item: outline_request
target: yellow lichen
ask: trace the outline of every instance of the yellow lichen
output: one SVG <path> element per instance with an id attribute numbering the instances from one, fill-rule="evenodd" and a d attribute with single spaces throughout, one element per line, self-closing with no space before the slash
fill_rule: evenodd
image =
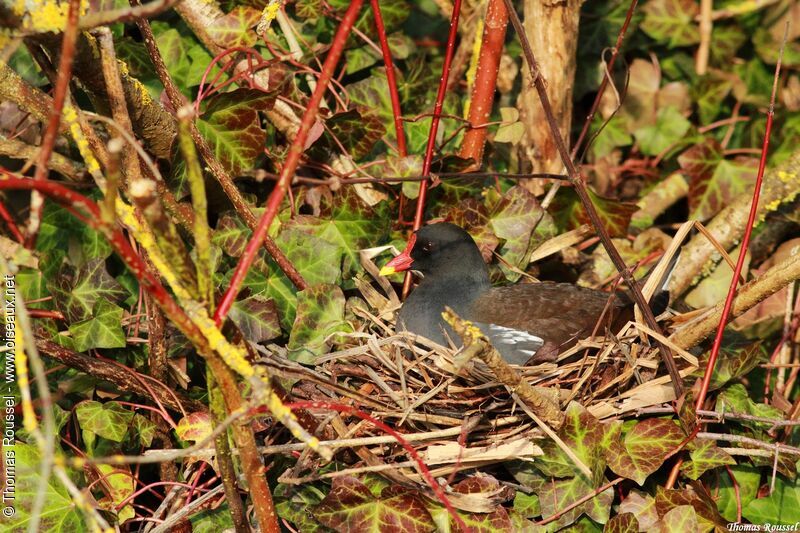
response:
<path id="1" fill-rule="evenodd" d="M 783 183 L 787 184 L 796 181 L 797 177 L 796 173 L 790 173 L 782 170 L 777 172 L 778 179 Z"/>
<path id="2" fill-rule="evenodd" d="M 69 8 L 69 2 L 64 1 L 60 2 L 49 0 L 18 0 L 15 6 L 15 10 L 18 15 L 23 17 L 23 29 L 38 32 L 62 32 L 66 26 Z M 80 7 L 80 15 L 85 15 L 89 7 L 89 0 L 82 0 Z"/>
<path id="3" fill-rule="evenodd" d="M 62 113 L 62 120 L 67 126 L 74 141 L 80 153 L 86 164 L 87 170 L 92 174 L 100 173 L 100 166 L 93 154 L 90 148 L 87 140 L 84 136 L 78 121 L 77 111 L 70 104 L 65 104 Z"/>
<path id="4" fill-rule="evenodd" d="M 467 81 L 467 85 L 470 89 L 474 85 L 480 54 L 482 44 L 483 26 L 483 21 L 479 20 L 476 26 L 475 37 L 473 44 L 472 55 L 469 67 L 466 74 Z M 468 118 L 471 104 L 471 95 L 464 104 L 464 118 Z"/>
<path id="5" fill-rule="evenodd" d="M 276 0 L 271 0 L 262 12 L 262 17 L 265 23 L 269 23 L 273 21 L 277 16 L 277 15 L 280 10 L 281 5 L 280 1 Z"/>

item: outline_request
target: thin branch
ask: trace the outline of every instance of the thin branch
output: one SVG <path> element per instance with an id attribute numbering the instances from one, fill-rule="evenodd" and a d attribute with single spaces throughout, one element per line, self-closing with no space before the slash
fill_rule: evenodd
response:
<path id="1" fill-rule="evenodd" d="M 511 0 L 505 0 L 511 22 L 514 27 L 522 46 L 523 52 L 531 72 L 531 77 L 540 99 L 544 114 L 557 148 L 570 180 L 587 214 L 611 260 L 630 289 L 631 295 L 641 312 L 648 327 L 657 332 L 661 333 L 650 306 L 643 296 L 640 289 L 621 256 L 614 246 L 609 234 L 591 201 L 583 178 L 575 166 L 572 160 L 561 135 L 548 98 L 544 82 L 540 74 L 534 54 Z M 683 391 L 683 383 L 673 356 L 664 345 L 656 341 L 663 361 L 671 378 L 676 397 L 680 397 Z"/>
<path id="2" fill-rule="evenodd" d="M 286 159 L 281 170 L 280 178 L 267 199 L 264 213 L 259 221 L 233 274 L 227 290 L 220 301 L 214 316 L 215 321 L 220 324 L 230 309 L 265 237 L 278 211 L 301 159 L 308 134 L 316 119 L 318 108 L 333 76 L 335 68 L 342 54 L 347 39 L 359 13 L 363 0 L 352 0 L 335 34 L 332 45 L 326 57 L 318 83 L 308 103 L 298 132 L 291 145 Z"/>
<path id="3" fill-rule="evenodd" d="M 69 83 L 72 73 L 72 63 L 75 52 L 78 33 L 77 25 L 80 14 L 81 0 L 70 0 L 66 24 L 63 34 L 56 84 L 54 89 L 53 104 L 48 123 L 43 136 L 34 179 L 39 180 L 47 179 L 48 165 L 60 127 L 62 111 L 67 98 Z M 27 247 L 34 248 L 41 221 L 41 217 L 43 209 L 43 198 L 39 193 L 34 191 L 31 196 L 31 209 L 27 233 Z"/>

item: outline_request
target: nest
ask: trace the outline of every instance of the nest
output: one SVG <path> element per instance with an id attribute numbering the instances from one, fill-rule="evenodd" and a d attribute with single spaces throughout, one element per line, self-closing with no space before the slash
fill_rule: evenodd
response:
<path id="1" fill-rule="evenodd" d="M 352 406 L 399 433 L 415 450 L 436 478 L 485 470 L 509 460 L 536 460 L 545 442 L 554 443 L 570 454 L 551 425 L 542 421 L 513 386 L 477 356 L 466 362 L 460 360 L 465 349 L 440 346 L 407 333 L 395 333 L 392 323 L 399 302 L 388 282 L 375 276 L 385 295 L 363 279 L 356 283 L 367 305 L 354 305 L 351 310 L 361 319 L 362 328 L 339 343 L 338 350 L 319 357 L 313 370 L 288 360 L 282 347 L 273 344 L 260 351 L 272 374 L 287 381 L 296 400 L 334 402 Z M 619 332 L 580 341 L 576 346 L 560 354 L 556 362 L 512 369 L 523 381 L 550 398 L 562 413 L 571 402 L 576 402 L 600 421 L 617 418 L 676 399 L 668 375 L 657 377 L 659 351 L 647 342 L 654 333 L 637 322 L 630 322 Z M 335 472 L 320 473 L 317 456 L 308 452 L 278 479 L 283 483 L 298 484 L 336 476 L 378 472 L 395 482 L 427 491 L 428 486 L 407 449 L 373 421 L 320 409 L 311 409 L 319 437 L 341 460 Z M 489 512 L 497 502 L 498 495 L 486 494 L 454 495 L 454 506 L 473 512 Z M 681 375 L 687 376 L 698 368 L 698 360 L 683 350 L 674 350 L 683 359 Z M 278 444 L 265 449 L 269 454 L 303 450 L 303 444 Z M 282 437 L 276 433 L 270 442 L 280 442 Z M 369 262 L 367 272 L 375 269 Z"/>

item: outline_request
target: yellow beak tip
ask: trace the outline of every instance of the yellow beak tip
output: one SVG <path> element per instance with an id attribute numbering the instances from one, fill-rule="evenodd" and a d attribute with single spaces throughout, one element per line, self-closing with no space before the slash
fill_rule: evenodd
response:
<path id="1" fill-rule="evenodd" d="M 389 266 L 385 266 L 380 269 L 379 274 L 382 276 L 388 276 L 393 274 L 397 272 L 396 271 L 394 267 Z"/>

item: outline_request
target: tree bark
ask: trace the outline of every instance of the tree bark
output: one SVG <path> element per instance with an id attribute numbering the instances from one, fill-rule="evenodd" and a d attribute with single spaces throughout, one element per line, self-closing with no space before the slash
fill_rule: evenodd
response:
<path id="1" fill-rule="evenodd" d="M 576 64 L 576 53 L 581 0 L 524 0 L 524 28 L 539 62 L 540 72 L 547 84 L 547 92 L 559 125 L 559 130 L 569 146 L 569 137 L 572 114 L 572 98 Z M 529 161 L 533 173 L 562 173 L 563 166 L 540 104 L 529 71 L 524 71 L 523 86 L 518 105 L 521 120 L 525 127 L 525 134 L 520 145 L 520 161 Z M 541 193 L 542 180 L 528 180 L 525 186 L 534 193 Z"/>

